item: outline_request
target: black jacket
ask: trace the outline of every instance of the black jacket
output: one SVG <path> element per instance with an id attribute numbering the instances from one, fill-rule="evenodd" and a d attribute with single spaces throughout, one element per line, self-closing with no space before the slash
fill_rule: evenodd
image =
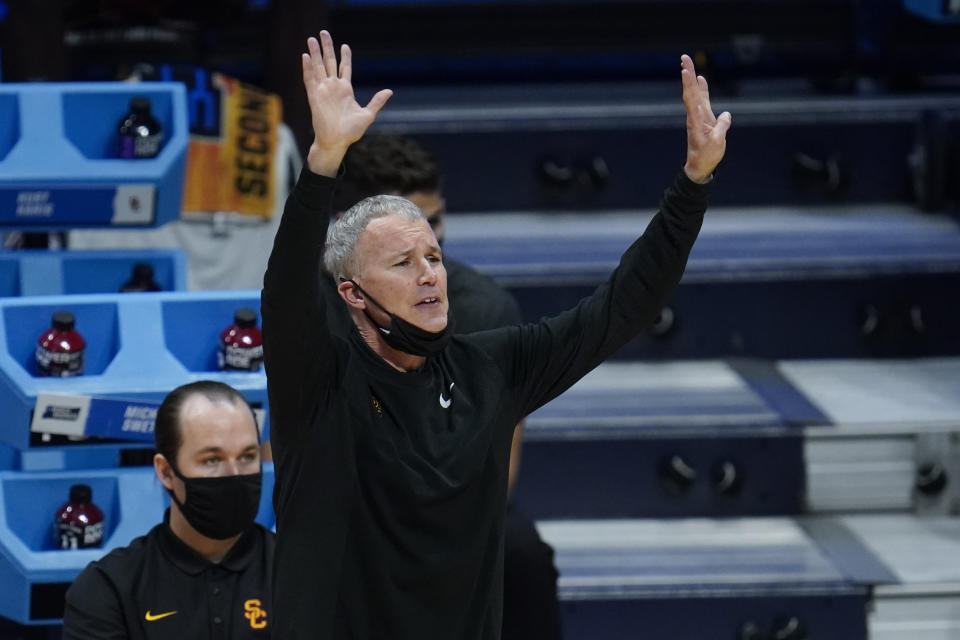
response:
<path id="1" fill-rule="evenodd" d="M 653 321 L 678 282 L 702 221 L 708 189 L 678 176 L 644 235 L 629 248 L 609 281 L 571 310 L 537 323 L 455 336 L 441 355 L 427 359 L 422 370 L 398 373 L 368 348 L 355 330 L 341 338 L 330 331 L 317 276 L 335 181 L 304 170 L 287 202 L 265 278 L 261 307 L 276 479 L 274 498 L 278 536 L 274 588 L 276 634 L 285 639 L 496 640 L 501 628 L 504 517 L 512 429 L 520 419 L 564 391 Z"/>

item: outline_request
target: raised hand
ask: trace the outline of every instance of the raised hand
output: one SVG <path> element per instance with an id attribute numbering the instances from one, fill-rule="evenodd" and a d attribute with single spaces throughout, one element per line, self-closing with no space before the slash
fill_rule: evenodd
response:
<path id="1" fill-rule="evenodd" d="M 729 112 L 723 112 L 718 117 L 714 115 L 711 107 L 707 82 L 703 76 L 697 76 L 693 62 L 688 55 L 682 55 L 681 60 L 681 76 L 683 91 L 683 100 L 686 109 L 687 155 L 684 171 L 691 180 L 702 183 L 707 181 L 724 156 L 726 143 L 725 136 L 731 124 L 731 116 Z"/>
<path id="2" fill-rule="evenodd" d="M 352 71 L 352 57 L 349 45 L 342 44 L 339 71 L 331 35 L 325 30 L 320 32 L 320 41 L 312 37 L 307 40 L 308 53 L 302 53 L 303 82 L 311 113 L 314 137 L 306 160 L 311 171 L 320 175 L 335 176 L 347 148 L 361 137 L 374 120 L 378 112 L 392 95 L 392 90 L 383 90 L 374 95 L 365 107 L 361 107 L 355 99 L 351 81 Z"/>

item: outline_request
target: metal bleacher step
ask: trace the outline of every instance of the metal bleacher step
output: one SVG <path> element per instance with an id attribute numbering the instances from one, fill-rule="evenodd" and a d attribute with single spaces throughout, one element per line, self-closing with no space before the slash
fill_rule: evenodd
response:
<path id="1" fill-rule="evenodd" d="M 856 640 L 954 640 L 960 631 L 960 518 L 898 514 L 867 514 L 818 518 L 769 518 L 542 521 L 537 524 L 542 536 L 555 549 L 565 634 L 570 640 L 627 640 L 642 632 L 645 638 L 804 638 Z"/>
<path id="2" fill-rule="evenodd" d="M 785 517 L 724 519 L 548 521 L 537 523 L 542 536 L 555 549 L 565 637 L 571 640 L 625 640 L 638 637 L 691 639 L 722 638 L 813 638 L 833 640 L 865 640 L 868 588 L 831 559 L 828 552 L 794 520 Z"/>
<path id="3" fill-rule="evenodd" d="M 619 362 L 603 364 L 562 395 L 531 414 L 526 421 L 521 475 L 515 498 L 534 518 L 579 518 L 701 515 L 792 514 L 802 510 L 803 487 L 802 430 L 788 424 L 777 410 L 764 400 L 730 364 L 716 360 L 644 364 Z"/>
<path id="4" fill-rule="evenodd" d="M 416 88 L 401 89 L 373 127 L 376 132 L 414 135 L 445 167 L 445 189 L 451 211 L 497 212 L 515 208 L 530 210 L 580 211 L 655 205 L 663 188 L 682 164 L 684 113 L 676 83 L 667 91 L 611 92 L 605 87 L 572 93 L 539 91 L 530 84 L 510 95 L 485 87 L 436 89 L 425 99 L 418 99 Z M 712 107 L 734 114 L 731 142 L 718 175 L 722 181 L 713 194 L 714 205 L 790 205 L 877 202 L 906 202 L 926 197 L 934 202 L 950 180 L 936 175 L 947 169 L 946 149 L 955 141 L 960 99 L 949 94 L 898 96 L 785 96 L 773 98 L 767 93 L 733 99 L 716 95 Z M 913 179 L 925 188 L 910 188 Z"/>
<path id="5" fill-rule="evenodd" d="M 761 637 L 893 640 L 946 640 L 956 638 L 960 625 L 960 526 L 955 478 L 960 477 L 960 357 L 886 360 L 688 361 L 660 363 L 607 363 L 528 418 L 517 503 L 537 517 L 540 534 L 555 549 L 565 637 L 574 640 L 624 640 L 638 636 L 700 639 Z M 733 464 L 741 481 L 736 492 L 718 491 L 720 460 Z M 664 473 L 676 457 L 691 475 Z"/>
<path id="6" fill-rule="evenodd" d="M 960 517 L 908 517 L 886 514 L 845 516 L 839 519 L 843 526 L 855 535 L 868 551 L 882 560 L 896 580 L 873 588 L 873 605 L 869 620 L 870 640 L 951 640 L 960 636 Z"/>
<path id="7" fill-rule="evenodd" d="M 960 335 L 955 331 L 956 307 L 942 292 L 960 287 L 960 223 L 949 216 L 922 213 L 904 204 L 872 204 L 853 206 L 710 208 L 682 281 L 656 326 L 624 347 L 617 356 L 626 359 L 719 358 L 733 356 L 768 358 L 843 358 L 960 355 Z M 624 250 L 641 233 L 652 214 L 648 208 L 642 213 L 618 211 L 586 211 L 578 215 L 522 212 L 449 215 L 445 252 L 494 278 L 516 296 L 527 321 L 571 307 L 611 273 Z"/>
<path id="8" fill-rule="evenodd" d="M 960 400 L 960 359 L 953 357 L 877 360 L 803 360 L 779 362 L 778 369 L 786 380 L 823 412 L 830 426 L 804 429 L 804 452 L 807 474 L 807 509 L 819 513 L 832 513 L 905 510 L 927 515 L 956 513 L 960 502 Z"/>
<path id="9" fill-rule="evenodd" d="M 880 510 L 937 514 L 954 513 L 960 503 L 960 489 L 951 480 L 960 476 L 960 357 L 891 360 L 681 361 L 653 363 L 619 362 L 603 364 L 559 397 L 532 413 L 526 422 L 522 468 L 516 501 L 536 519 L 778 515 L 823 514 Z"/>

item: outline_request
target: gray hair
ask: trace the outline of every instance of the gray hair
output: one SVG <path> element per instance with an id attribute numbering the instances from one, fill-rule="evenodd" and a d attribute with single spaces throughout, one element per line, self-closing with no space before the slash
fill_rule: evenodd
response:
<path id="1" fill-rule="evenodd" d="M 363 199 L 346 211 L 329 229 L 326 241 L 323 259 L 326 268 L 336 282 L 341 278 L 348 279 L 361 274 L 361 266 L 355 258 L 355 247 L 362 233 L 373 219 L 394 215 L 410 221 L 427 220 L 422 210 L 413 203 L 402 197 L 390 195 L 378 195 Z"/>

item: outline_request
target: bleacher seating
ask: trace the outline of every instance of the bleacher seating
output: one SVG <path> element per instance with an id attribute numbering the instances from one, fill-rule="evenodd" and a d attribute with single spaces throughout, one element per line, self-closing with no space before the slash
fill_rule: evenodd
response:
<path id="1" fill-rule="evenodd" d="M 814 101 L 790 108 L 744 102 L 714 106 L 745 111 L 739 141 L 753 152 L 729 157 L 717 176 L 716 197 L 679 289 L 655 326 L 566 393 L 528 417 L 518 503 L 538 519 L 544 536 L 557 547 L 565 628 L 572 638 L 678 637 L 683 638 L 951 638 L 957 626 L 954 568 L 931 557 L 952 550 L 949 542 L 933 544 L 956 526 L 957 435 L 960 431 L 960 364 L 952 292 L 960 280 L 960 227 L 950 215 L 929 213 L 908 185 L 910 144 L 877 147 L 863 138 L 883 120 L 912 139 L 929 107 L 955 118 L 957 102 L 912 100 Z M 573 106 L 473 109 L 453 105 L 441 110 L 413 105 L 380 124 L 385 130 L 418 134 L 448 153 L 443 164 L 469 167 L 456 178 L 472 181 L 477 213 L 450 217 L 445 251 L 487 273 L 515 294 L 528 321 L 570 306 L 600 283 L 648 220 L 655 197 L 674 169 L 654 160 L 669 152 L 658 130 L 670 126 L 667 107 L 607 112 L 616 124 L 604 123 L 601 112 Z M 552 139 L 555 157 L 588 158 L 586 140 L 612 145 L 616 129 L 625 127 L 617 160 L 606 183 L 589 180 L 589 165 L 565 164 L 585 177 L 562 187 L 535 179 L 543 168 L 534 152 Z M 792 153 L 810 140 L 831 142 L 845 186 L 832 192 L 826 181 L 798 179 Z M 620 179 L 634 146 L 633 135 L 648 144 L 631 158 L 645 173 Z M 504 207 L 519 182 L 522 208 Z M 483 140 L 486 157 L 464 141 Z M 910 542 L 911 535 L 931 543 L 929 550 Z M 629 209 L 626 196 L 648 198 Z"/>

